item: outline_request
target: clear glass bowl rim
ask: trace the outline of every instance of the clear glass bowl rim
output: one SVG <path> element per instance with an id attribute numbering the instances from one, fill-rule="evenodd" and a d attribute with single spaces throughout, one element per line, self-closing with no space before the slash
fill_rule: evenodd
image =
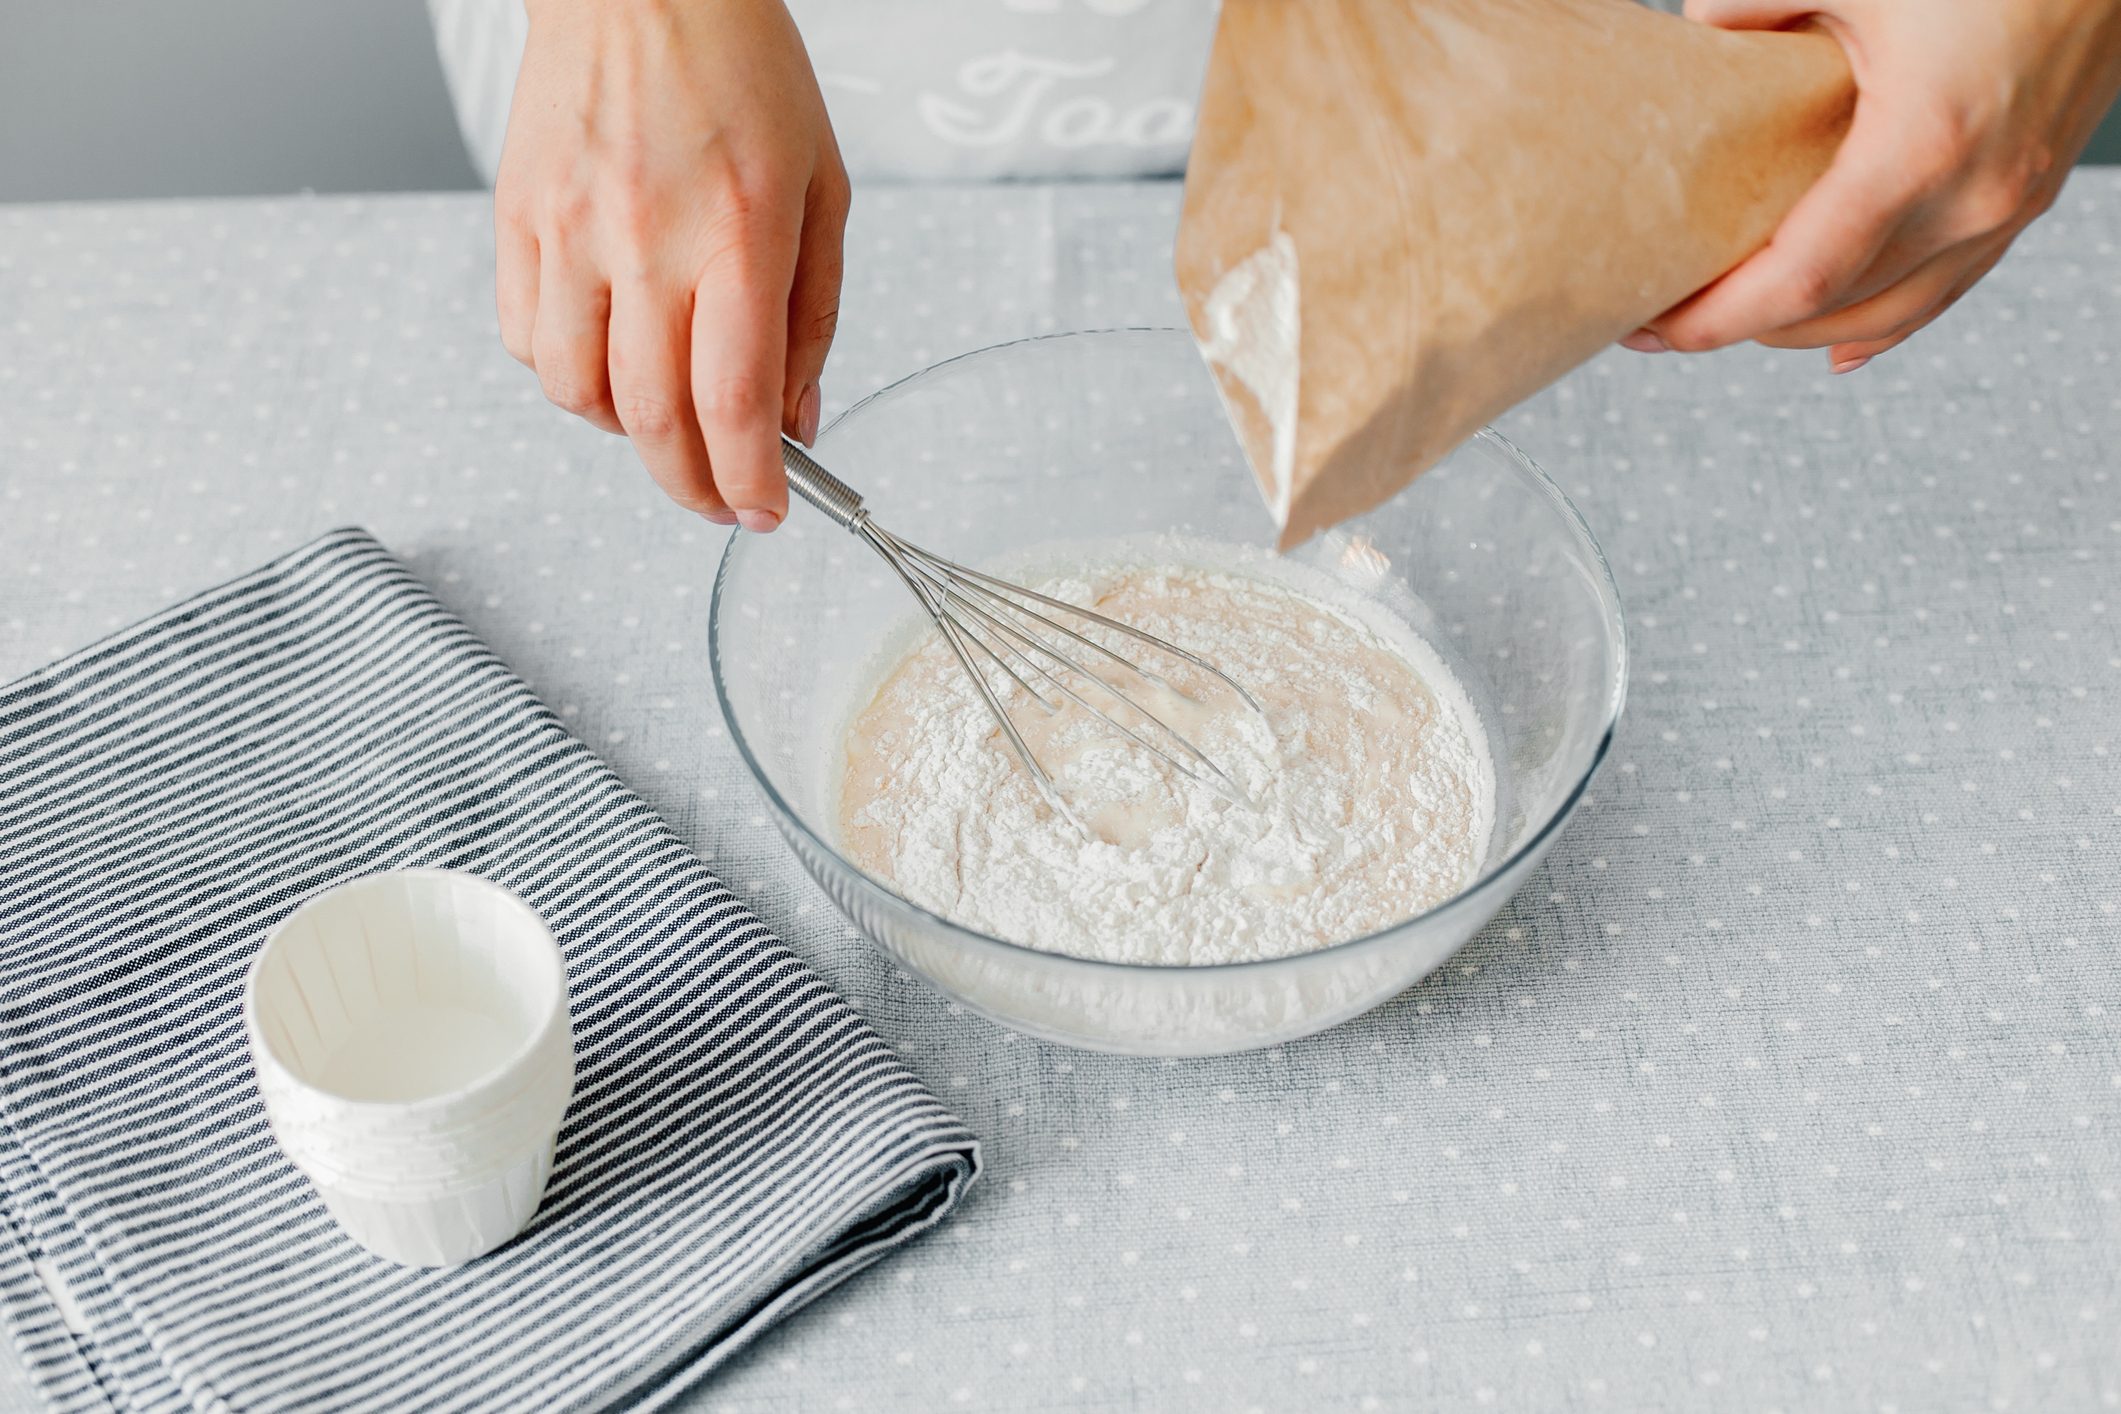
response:
<path id="1" fill-rule="evenodd" d="M 1537 853 L 1569 820 L 1612 745 L 1626 695 L 1629 668 L 1626 620 L 1610 564 L 1577 508 L 1551 476 L 1493 427 L 1483 427 L 1473 437 L 1500 450 L 1556 508 L 1599 572 L 1597 589 L 1614 630 L 1612 657 L 1614 684 L 1597 744 L 1571 789 L 1543 823 L 1505 858 L 1471 886 L 1433 906 L 1383 928 L 1307 952 L 1234 962 L 1199 964 L 1144 963 L 1091 958 L 1018 944 L 968 927 L 913 902 L 847 859 L 834 844 L 820 836 L 777 790 L 746 739 L 732 707 L 721 654 L 720 625 L 726 587 L 734 559 L 746 536 L 734 532 L 726 542 L 712 586 L 709 619 L 709 661 L 717 704 L 744 765 L 777 814 L 819 849 L 863 882 L 947 931 L 1014 953 L 1025 953 L 1047 965 L 1058 963 L 1128 974 L 1165 973 L 1198 975 L 1287 966 L 1294 961 L 1356 950 L 1389 938 L 1414 925 L 1443 917 L 1489 892 L 1525 859 Z M 1191 335 L 1176 326 L 1115 326 L 1035 335 L 969 350 L 905 376 L 857 400 L 825 426 L 818 437 L 868 406 L 959 362 L 1029 344 L 1120 335 Z"/>

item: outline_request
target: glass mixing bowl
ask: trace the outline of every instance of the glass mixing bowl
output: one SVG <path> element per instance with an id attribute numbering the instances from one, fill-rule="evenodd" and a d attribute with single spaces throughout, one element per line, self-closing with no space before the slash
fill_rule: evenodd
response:
<path id="1" fill-rule="evenodd" d="M 906 900 L 842 856 L 833 812 L 843 728 L 917 605 L 881 559 L 824 517 L 799 504 L 776 534 L 732 536 L 715 581 L 709 644 L 715 688 L 734 741 L 795 855 L 861 931 L 944 992 L 1003 1024 L 1068 1045 L 1138 1054 L 1207 1055 L 1270 1045 L 1325 1029 L 1392 997 L 1441 964 L 1494 915 L 1550 847 L 1606 751 L 1625 695 L 1623 615 L 1609 568 L 1580 517 L 1553 482 L 1499 434 L 1484 431 L 1386 505 L 1292 552 L 1295 559 L 1366 591 L 1420 631 L 1453 668 L 1482 718 L 1497 774 L 1496 824 L 1486 866 L 1460 894 L 1392 927 L 1315 952 L 1256 962 L 1192 967 L 1111 963 L 1040 951 L 962 927 Z M 1272 529 L 1209 375 L 1184 330 L 1117 330 L 1042 337 L 970 353 L 903 380 L 853 406 L 818 437 L 818 459 L 864 494 L 880 525 L 975 566 L 1049 544 L 1167 532 L 1242 545 L 1268 542 Z"/>

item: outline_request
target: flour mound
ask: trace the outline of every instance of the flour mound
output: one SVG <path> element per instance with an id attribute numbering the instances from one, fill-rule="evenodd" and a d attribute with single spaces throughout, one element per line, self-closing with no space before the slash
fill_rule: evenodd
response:
<path id="1" fill-rule="evenodd" d="M 1260 700 L 1266 721 L 1206 675 L 1177 662 L 1153 665 L 1190 702 L 1162 698 L 1150 704 L 1238 782 L 1252 809 L 1182 775 L 1072 706 L 1048 715 L 997 672 L 989 679 L 1088 833 L 1044 803 L 947 646 L 931 632 L 891 667 L 849 726 L 839 812 L 843 843 L 856 863 L 918 904 L 969 928 L 1031 947 L 1099 960 L 1165 964 L 1233 963 L 1307 952 L 1387 927 L 1444 901 L 1473 881 L 1486 857 L 1493 819 L 1494 775 L 1478 720 L 1442 661 L 1410 630 L 1388 631 L 1266 578 L 1177 564 L 1107 564 L 1047 577 L 1032 587 L 1146 630 L 1219 665 Z"/>

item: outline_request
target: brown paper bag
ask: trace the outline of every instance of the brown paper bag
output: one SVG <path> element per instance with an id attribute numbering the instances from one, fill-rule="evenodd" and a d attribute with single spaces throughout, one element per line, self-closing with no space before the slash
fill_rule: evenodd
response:
<path id="1" fill-rule="evenodd" d="M 1756 249 L 1829 161 L 1852 111 L 1853 85 L 1839 45 L 1822 33 L 1725 33 L 1617 0 L 1224 0 L 1187 178 L 1175 266 L 1190 318 L 1287 546 L 1388 499 L 1484 423 L 1707 283 Z"/>

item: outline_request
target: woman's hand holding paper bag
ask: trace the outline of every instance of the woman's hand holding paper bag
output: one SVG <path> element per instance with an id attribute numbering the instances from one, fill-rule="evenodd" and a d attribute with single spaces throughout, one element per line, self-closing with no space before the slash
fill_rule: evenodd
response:
<path id="1" fill-rule="evenodd" d="M 1849 370 L 1925 326 L 1979 279 L 2048 203 L 2121 84 L 2121 0 L 1688 0 L 1694 24 L 1623 0 L 1425 0 L 1391 8 L 1346 0 L 1226 0 L 1204 91 L 1176 259 L 1189 317 L 1288 546 L 1386 499 L 1486 422 L 1616 339 L 1643 350 L 1704 350 L 1750 338 L 1781 347 L 1828 346 L 1835 371 Z"/>
<path id="2" fill-rule="evenodd" d="M 1833 157 L 1855 97 L 1840 45 L 1822 33 L 1733 33 L 1654 12 L 1627 0 L 1428 0 L 1390 7 L 1359 0 L 1226 0 L 1206 77 L 1175 262 L 1188 313 L 1279 526 L 1284 548 L 1385 500 L 1488 420 L 1701 287 L 1759 248 Z"/>
<path id="3" fill-rule="evenodd" d="M 1833 370 L 1844 373 L 1901 342 L 1945 311 L 1992 267 L 2020 231 L 2047 208 L 2121 85 L 2121 5 L 2109 0 L 1850 0 L 1688 0 L 1688 17 L 1731 29 L 1765 30 L 1812 21 L 1841 41 L 1860 91 L 1850 132 L 1833 165 L 1784 220 L 1765 249 L 1624 343 L 1639 349 L 1705 350 L 1748 339 L 1779 347 L 1827 347 Z"/>

